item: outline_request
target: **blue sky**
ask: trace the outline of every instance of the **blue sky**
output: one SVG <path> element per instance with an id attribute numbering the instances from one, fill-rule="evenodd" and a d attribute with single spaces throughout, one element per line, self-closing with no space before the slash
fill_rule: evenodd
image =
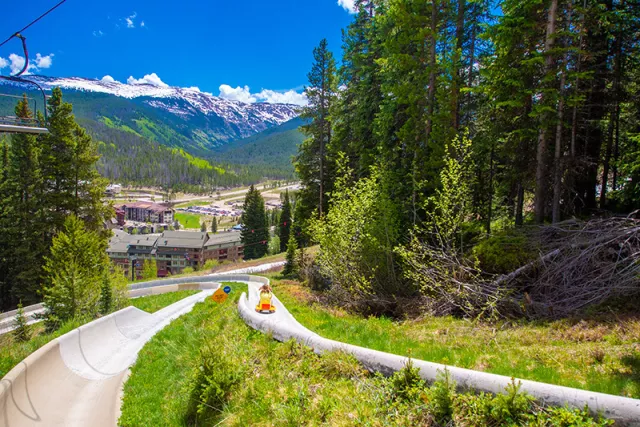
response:
<path id="1" fill-rule="evenodd" d="M 107 2 L 69 0 L 63 5 L 25 32 L 32 61 L 36 67 L 29 70 L 34 74 L 99 78 L 108 75 L 123 83 L 131 77 L 136 80 L 173 86 L 192 87 L 217 95 L 221 93 L 226 97 L 248 100 L 265 100 L 273 92 L 301 91 L 312 62 L 312 50 L 323 37 L 327 38 L 334 53 L 339 56 L 342 30 L 352 19 L 349 9 L 354 0 L 246 0 L 242 1 L 200 0 L 165 1 L 149 0 L 114 0 Z M 27 2 L 5 2 L 0 17 L 0 42 L 55 4 L 59 0 L 31 0 Z M 21 47 L 17 39 L 0 48 L 0 73 L 7 75 L 20 64 Z"/>

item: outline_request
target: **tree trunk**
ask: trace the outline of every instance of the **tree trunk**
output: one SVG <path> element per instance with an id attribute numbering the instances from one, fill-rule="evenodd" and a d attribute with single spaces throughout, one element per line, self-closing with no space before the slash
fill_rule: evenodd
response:
<path id="1" fill-rule="evenodd" d="M 460 112 L 461 108 L 460 101 L 460 91 L 461 89 L 463 76 L 461 74 L 461 68 L 460 66 L 462 53 L 464 34 L 465 0 L 458 0 L 457 11 L 456 40 L 456 50 L 453 57 L 454 67 L 453 73 L 452 104 L 452 121 L 454 132 L 458 133 L 460 125 Z"/>
<path id="2" fill-rule="evenodd" d="M 520 181 L 517 185 L 517 197 L 515 217 L 515 226 L 522 226 L 523 224 L 524 195 L 525 195 L 524 187 Z"/>
<path id="3" fill-rule="evenodd" d="M 562 191 L 563 161 L 562 156 L 562 143 L 563 121 L 564 97 L 564 90 L 566 71 L 563 66 L 560 87 L 561 85 L 561 93 L 558 105 L 558 121 L 556 131 L 554 161 L 554 186 L 553 197 L 552 220 L 553 224 L 561 221 L 560 203 Z"/>
<path id="4" fill-rule="evenodd" d="M 564 103 L 566 76 L 569 52 L 567 48 L 563 58 L 560 83 L 559 94 L 558 111 L 555 141 L 554 166 L 554 182 L 552 212 L 552 222 L 557 224 L 561 219 L 560 204 L 562 192 L 562 180 L 564 169 L 562 140 L 564 113 Z M 567 31 L 571 26 L 571 10 L 569 8 L 566 27 Z"/>
<path id="5" fill-rule="evenodd" d="M 475 48 L 476 38 L 477 26 L 475 22 L 475 16 L 473 16 L 472 20 L 470 41 L 469 56 L 469 64 L 468 87 L 473 88 L 474 65 L 475 59 Z M 470 90 L 467 95 L 467 100 L 468 106 L 467 108 L 471 109 L 472 96 Z"/>
<path id="6" fill-rule="evenodd" d="M 536 169 L 535 210 L 535 221 L 540 224 L 544 222 L 545 212 L 547 185 L 547 146 L 546 123 L 547 115 L 543 113 L 540 122 L 540 129 L 538 137 L 536 160 L 537 164 Z M 552 0 L 548 14 L 548 19 L 546 33 L 546 38 L 544 52 L 546 56 L 545 63 L 545 77 L 552 71 L 553 63 L 553 58 L 551 52 L 554 46 L 554 40 L 557 12 L 558 0 Z M 546 96 L 543 91 L 540 103 L 544 105 Z"/>
<path id="7" fill-rule="evenodd" d="M 489 187 L 488 208 L 487 221 L 486 225 L 486 229 L 487 235 L 491 233 L 492 209 L 493 196 L 494 190 L 493 192 L 494 169 L 494 155 L 495 149 L 493 145 L 491 147 L 490 158 L 489 181 Z"/>

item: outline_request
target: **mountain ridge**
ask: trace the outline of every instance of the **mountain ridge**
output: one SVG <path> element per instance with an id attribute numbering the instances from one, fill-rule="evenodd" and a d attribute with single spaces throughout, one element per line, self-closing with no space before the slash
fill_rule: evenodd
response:
<path id="1" fill-rule="evenodd" d="M 182 148 L 194 154 L 202 155 L 219 146 L 254 135 L 287 122 L 299 115 L 300 106 L 290 104 L 255 103 L 250 104 L 218 97 L 195 88 L 185 88 L 138 83 L 133 84 L 78 77 L 51 77 L 29 75 L 27 79 L 40 85 L 46 92 L 60 86 L 66 100 L 74 104 L 74 112 L 90 129 L 102 124 L 128 132 L 132 131 L 143 137 L 174 148 Z M 0 80 L 0 90 L 18 94 L 25 92 L 33 93 L 33 87 L 15 82 Z M 7 105 L 3 106 L 1 115 L 7 111 Z"/>

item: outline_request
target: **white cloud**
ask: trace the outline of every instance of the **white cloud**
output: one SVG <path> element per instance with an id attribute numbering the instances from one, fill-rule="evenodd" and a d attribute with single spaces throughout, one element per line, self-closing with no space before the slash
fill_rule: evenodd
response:
<path id="1" fill-rule="evenodd" d="M 13 53 L 9 55 L 10 64 L 10 68 L 11 74 L 14 74 L 20 71 L 24 66 L 25 62 L 25 58 L 19 55 Z"/>
<path id="2" fill-rule="evenodd" d="M 50 54 L 44 56 L 37 52 L 36 57 L 31 59 L 25 74 L 31 74 L 31 72 L 37 72 L 41 70 L 50 68 L 52 65 L 54 54 Z M 8 64 L 11 74 L 16 74 L 23 69 L 25 62 L 25 57 L 13 53 L 9 55 L 9 61 L 8 61 L 0 57 L 0 68 L 5 68 Z"/>
<path id="3" fill-rule="evenodd" d="M 39 53 L 37 53 L 36 56 L 35 61 L 34 59 L 35 68 L 40 69 L 47 69 L 51 67 L 54 54 L 43 56 Z"/>
<path id="4" fill-rule="evenodd" d="M 338 5 L 342 6 L 343 8 L 351 13 L 356 13 L 355 0 L 338 0 Z"/>
<path id="5" fill-rule="evenodd" d="M 137 13 L 135 12 L 130 16 L 126 17 L 125 20 L 128 29 L 129 28 L 135 28 L 135 25 L 134 20 L 137 16 Z"/>
<path id="6" fill-rule="evenodd" d="M 113 83 L 117 81 L 113 78 L 113 77 L 109 75 L 105 75 L 101 80 L 103 82 L 109 83 Z"/>
<path id="7" fill-rule="evenodd" d="M 234 100 L 246 103 L 253 103 L 257 102 L 257 98 L 250 94 L 250 89 L 248 86 L 232 88 L 231 86 L 224 84 L 219 87 L 220 92 L 219 97 L 226 99 Z"/>
<path id="8" fill-rule="evenodd" d="M 143 21 L 141 21 L 140 27 L 145 27 L 145 22 Z"/>
<path id="9" fill-rule="evenodd" d="M 308 102 L 305 93 L 299 93 L 294 90 L 292 90 L 281 92 L 265 89 L 258 93 L 252 93 L 248 86 L 234 88 L 228 85 L 224 84 L 219 87 L 220 92 L 219 97 L 232 100 L 248 103 L 264 102 L 269 103 L 284 103 L 300 105 L 307 105 Z"/>
<path id="10" fill-rule="evenodd" d="M 101 37 L 105 34 L 100 30 L 96 30 L 98 31 L 93 31 L 93 35 L 96 37 Z"/>
<path id="11" fill-rule="evenodd" d="M 147 75 L 140 79 L 135 79 L 132 75 L 127 79 L 127 83 L 133 85 L 139 85 L 146 84 L 159 87 L 170 87 L 162 81 L 156 73 L 152 73 Z"/>
<path id="12" fill-rule="evenodd" d="M 285 92 L 278 92 L 271 90 L 263 90 L 255 96 L 262 101 L 269 103 L 280 103 L 293 104 L 302 106 L 306 106 L 308 102 L 306 95 L 303 93 L 299 93 L 294 90 L 290 90 Z"/>

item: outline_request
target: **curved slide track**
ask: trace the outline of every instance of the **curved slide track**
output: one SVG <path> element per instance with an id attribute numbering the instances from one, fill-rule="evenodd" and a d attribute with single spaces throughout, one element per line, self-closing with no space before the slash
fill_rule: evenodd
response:
<path id="1" fill-rule="evenodd" d="M 203 290 L 152 314 L 129 307 L 82 326 L 50 342 L 33 353 L 14 368 L 0 381 L 0 426 L 14 427 L 31 426 L 89 426 L 94 427 L 115 426 L 119 417 L 122 388 L 130 367 L 135 361 L 140 350 L 151 337 L 175 319 L 191 310 L 194 305 L 212 294 L 222 281 L 249 281 L 249 276 L 220 275 L 213 277 L 198 277 L 195 284 L 193 278 L 168 279 L 131 285 L 129 295 L 133 297 L 185 290 Z"/>
<path id="2" fill-rule="evenodd" d="M 259 299 L 259 285 L 269 280 L 255 277 L 249 284 L 249 295 L 243 294 L 239 300 L 238 307 L 240 315 L 247 324 L 255 329 L 271 334 L 276 340 L 283 341 L 293 339 L 311 348 L 318 354 L 328 351 L 343 351 L 351 354 L 370 370 L 389 375 L 403 368 L 408 362 L 408 358 L 339 342 L 324 338 L 302 326 L 287 310 L 285 306 L 274 296 L 273 303 L 276 307 L 276 312 L 272 314 L 260 314 L 254 311 Z M 522 383 L 522 390 L 550 405 L 565 406 L 581 409 L 588 407 L 594 415 L 599 413 L 624 425 L 640 426 L 640 400 L 520 379 L 515 379 Z M 460 389 L 482 391 L 496 394 L 504 391 L 506 386 L 511 383 L 512 378 L 500 375 L 466 369 L 413 359 L 413 366 L 419 368 L 421 377 L 430 382 L 435 381 L 439 373 L 447 370 Z"/>
<path id="3" fill-rule="evenodd" d="M 248 284 L 249 294 L 243 294 L 238 303 L 239 314 L 247 324 L 282 341 L 293 339 L 314 349 L 317 353 L 339 350 L 352 354 L 370 370 L 390 374 L 404 367 L 408 358 L 329 340 L 310 331 L 299 323 L 275 296 L 273 302 L 277 309 L 275 314 L 257 314 L 254 309 L 259 299 L 258 290 L 261 285 L 270 282 L 266 278 L 237 274 L 226 274 L 217 276 L 199 277 L 194 285 L 194 278 L 167 279 L 131 285 L 129 293 L 132 297 L 169 292 L 185 289 L 199 289 L 203 291 L 152 314 L 130 307 L 90 323 L 52 341 L 29 356 L 2 378 L 0 390 L 0 426 L 116 426 L 118 417 L 123 384 L 127 377 L 128 369 L 135 361 L 138 353 L 150 338 L 174 319 L 190 311 L 195 304 L 213 293 L 221 282 L 242 282 Z M 620 421 L 622 425 L 640 425 L 640 400 L 524 380 L 520 380 L 524 391 L 549 404 L 584 408 L 586 404 L 592 411 Z M 424 379 L 432 382 L 439 373 L 446 369 L 461 388 L 500 393 L 512 379 L 508 377 L 417 360 L 412 360 Z"/>

